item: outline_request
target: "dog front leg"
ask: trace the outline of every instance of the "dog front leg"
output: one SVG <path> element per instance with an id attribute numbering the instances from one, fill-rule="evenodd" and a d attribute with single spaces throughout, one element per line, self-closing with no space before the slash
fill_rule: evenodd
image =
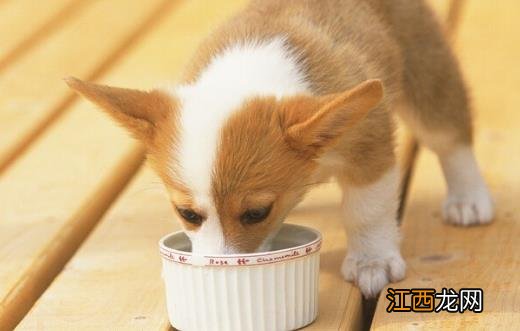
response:
<path id="1" fill-rule="evenodd" d="M 347 280 L 356 283 L 365 297 L 374 297 L 390 282 L 398 281 L 404 278 L 406 266 L 401 256 L 399 247 L 400 237 L 396 216 L 399 198 L 399 173 L 397 167 L 393 167 L 377 180 L 369 184 L 361 186 L 355 186 L 340 181 L 343 191 L 342 209 L 348 238 L 347 253 L 341 267 L 342 276 Z"/>

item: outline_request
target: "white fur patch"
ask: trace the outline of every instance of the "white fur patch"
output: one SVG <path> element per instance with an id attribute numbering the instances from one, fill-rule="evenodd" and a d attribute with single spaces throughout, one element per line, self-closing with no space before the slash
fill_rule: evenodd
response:
<path id="1" fill-rule="evenodd" d="M 443 216 L 445 220 L 453 224 L 465 226 L 479 224 L 483 224 L 491 222 L 494 216 L 494 209 L 492 200 L 486 185 L 479 170 L 478 165 L 473 152 L 470 146 L 460 144 L 453 138 L 456 136 L 448 131 L 433 131 L 428 129 L 418 120 L 410 116 L 404 116 L 403 118 L 414 132 L 418 139 L 422 143 L 437 154 L 441 163 L 448 188 L 448 195 L 444 203 L 443 210 Z M 410 110 L 401 114 L 412 113 Z"/>
<path id="2" fill-rule="evenodd" d="M 345 279 L 356 283 L 366 297 L 374 297 L 388 282 L 401 280 L 405 274 L 405 264 L 400 254 L 399 247 L 399 234 L 396 217 L 399 194 L 399 172 L 397 166 L 389 171 L 374 183 L 361 187 L 344 187 L 343 207 L 348 238 L 348 250 L 341 269 L 343 275 Z"/>
<path id="3" fill-rule="evenodd" d="M 444 204 L 443 213 L 446 220 L 452 223 L 463 226 L 476 224 L 489 223 L 492 219 L 494 214 L 492 201 L 486 185 L 481 175 L 473 152 L 469 146 L 459 146 L 449 153 L 439 155 L 440 160 L 448 188 L 448 196 Z"/>
<path id="4" fill-rule="evenodd" d="M 197 202 L 202 206 L 201 208 L 205 209 L 207 213 L 207 217 L 200 227 L 197 231 L 186 231 L 186 233 L 190 239 L 192 246 L 192 251 L 194 254 L 205 255 L 220 253 L 229 253 L 226 248 L 222 227 L 215 209 L 210 202 L 205 199 L 205 197 L 199 197 Z"/>
<path id="5" fill-rule="evenodd" d="M 215 210 L 211 193 L 212 174 L 222 128 L 231 114 L 239 109 L 243 102 L 252 96 L 273 96 L 280 97 L 303 93 L 308 90 L 304 75 L 299 70 L 296 63 L 287 47 L 283 38 L 276 38 L 269 41 L 238 44 L 229 48 L 216 56 L 194 84 L 177 87 L 173 92 L 180 100 L 181 107 L 180 126 L 180 144 L 178 148 L 180 168 L 180 178 L 191 189 L 197 204 L 206 203 L 208 209 Z M 218 215 L 210 221 L 220 224 L 204 225 L 199 231 L 204 240 L 193 239 L 196 234 L 191 234 L 192 240 L 207 242 L 206 246 L 214 253 L 225 247 L 216 245 L 224 241 Z M 193 246 L 198 250 L 202 243 Z"/>

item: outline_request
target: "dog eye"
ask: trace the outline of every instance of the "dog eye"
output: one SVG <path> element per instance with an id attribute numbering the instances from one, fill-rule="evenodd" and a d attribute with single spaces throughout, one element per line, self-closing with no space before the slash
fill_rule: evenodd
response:
<path id="1" fill-rule="evenodd" d="M 180 216 L 186 220 L 188 222 L 193 224 L 200 225 L 202 222 L 202 216 L 198 214 L 194 211 L 191 209 L 176 208 Z"/>
<path id="2" fill-rule="evenodd" d="M 271 206 L 268 207 L 258 208 L 248 210 L 244 213 L 243 213 L 241 217 L 241 221 L 246 224 L 252 224 L 261 222 L 266 219 L 269 214 L 271 210 Z"/>

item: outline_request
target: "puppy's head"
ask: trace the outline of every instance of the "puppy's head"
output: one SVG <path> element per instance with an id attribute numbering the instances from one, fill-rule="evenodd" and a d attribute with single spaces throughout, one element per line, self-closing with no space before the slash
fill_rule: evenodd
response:
<path id="1" fill-rule="evenodd" d="M 190 87 L 179 88 L 173 92 L 154 90 L 149 92 L 96 85 L 71 78 L 66 80 L 70 87 L 102 108 L 146 145 L 151 164 L 165 183 L 175 212 L 192 242 L 193 252 L 201 254 L 252 252 L 266 248 L 286 215 L 301 199 L 306 190 L 316 179 L 317 159 L 345 133 L 379 103 L 382 97 L 381 81 L 374 80 L 363 83 L 353 89 L 340 93 L 321 96 L 294 96 L 280 99 L 265 96 L 231 101 L 233 97 L 220 94 L 199 95 Z"/>

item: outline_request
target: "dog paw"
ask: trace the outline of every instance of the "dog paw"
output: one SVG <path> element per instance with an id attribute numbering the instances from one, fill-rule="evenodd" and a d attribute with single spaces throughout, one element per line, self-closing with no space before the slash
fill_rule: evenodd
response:
<path id="1" fill-rule="evenodd" d="M 365 298 L 370 298 L 374 297 L 390 282 L 396 282 L 401 280 L 405 277 L 406 265 L 399 252 L 396 252 L 385 257 L 368 258 L 352 253 L 347 254 L 343 262 L 341 269 L 342 274 L 345 280 L 355 283 L 360 289 Z"/>
<path id="2" fill-rule="evenodd" d="M 469 190 L 463 194 L 449 194 L 443 206 L 443 215 L 445 220 L 450 223 L 461 226 L 466 226 L 490 223 L 492 221 L 494 214 L 492 200 L 486 188 L 485 187 Z"/>

